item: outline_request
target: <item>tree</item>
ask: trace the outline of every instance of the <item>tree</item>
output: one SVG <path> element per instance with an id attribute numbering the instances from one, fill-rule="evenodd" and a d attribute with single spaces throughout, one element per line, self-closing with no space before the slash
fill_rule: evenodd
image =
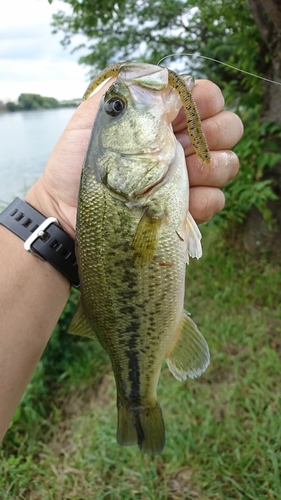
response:
<path id="1" fill-rule="evenodd" d="M 281 88 L 246 75 L 197 57 L 181 57 L 180 53 L 202 54 L 219 60 L 248 72 L 263 75 L 273 80 L 281 81 L 281 13 L 280 0 L 237 0 L 214 0 L 210 2 L 202 0 L 111 0 L 105 3 L 99 0 L 94 9 L 92 0 L 63 0 L 72 7 L 72 13 L 68 15 L 62 12 L 55 13 L 53 21 L 54 30 L 64 32 L 63 45 L 69 45 L 74 34 L 83 33 L 90 40 L 84 46 L 86 54 L 80 58 L 80 63 L 91 66 L 93 74 L 115 60 L 142 60 L 156 64 L 163 56 L 176 53 L 176 58 L 168 58 L 162 64 L 184 72 L 192 72 L 196 77 L 207 76 L 223 88 L 227 104 L 242 112 L 247 132 L 246 139 L 239 144 L 238 151 L 246 163 L 234 186 L 231 182 L 225 189 L 229 200 L 227 218 L 241 220 L 247 218 L 247 232 L 258 222 L 256 216 L 251 222 L 251 207 L 255 206 L 268 219 L 268 200 L 281 195 L 281 177 L 280 156 L 277 145 L 280 132 L 276 125 L 281 125 Z M 281 220 L 279 202 L 271 200 L 270 205 L 276 220 L 280 222 L 279 232 L 281 237 Z M 259 120 L 271 120 L 275 126 L 258 127 Z M 263 222 L 260 216 L 259 231 L 264 231 Z"/>
<path id="2" fill-rule="evenodd" d="M 84 45 L 87 53 L 80 58 L 80 63 L 89 65 L 94 73 L 117 60 L 142 60 L 156 64 L 161 58 L 170 54 L 175 54 L 179 56 L 167 59 L 164 64 L 171 64 L 178 68 L 195 70 L 198 76 L 206 75 L 220 82 L 237 82 L 237 96 L 245 86 L 249 97 L 248 88 L 253 95 L 260 86 L 258 81 L 248 80 L 242 75 L 231 73 L 223 67 L 203 60 L 179 57 L 183 53 L 203 54 L 237 66 L 246 71 L 264 73 L 266 48 L 255 24 L 246 0 L 214 0 L 210 3 L 203 0 L 122 0 L 102 4 L 102 11 L 98 2 L 93 10 L 93 2 L 86 0 L 63 0 L 72 7 L 72 14 L 66 14 L 61 11 L 54 15 L 53 22 L 54 31 L 62 31 L 64 35 L 62 44 L 66 46 L 70 44 L 75 34 L 83 33 L 90 41 Z"/>
<path id="3" fill-rule="evenodd" d="M 253 207 L 247 217 L 245 236 L 246 246 L 251 250 L 260 246 L 265 247 L 279 251 L 281 244 L 281 159 L 272 166 L 266 165 L 263 176 L 266 180 L 271 178 L 273 191 L 277 199 L 271 201 L 268 205 L 272 212 L 276 223 L 275 231 L 268 230 L 260 213 Z M 257 26 L 263 38 L 269 55 L 270 53 L 269 62 L 265 70 L 265 76 L 270 79 L 281 83 L 281 7 L 280 0 L 249 0 L 250 7 Z M 268 82 L 263 82 L 263 101 L 261 113 L 261 122 L 271 121 L 281 127 L 281 85 L 273 85 Z M 280 134 L 277 143 L 279 152 L 281 150 L 281 136 Z"/>
<path id="4" fill-rule="evenodd" d="M 13 112 L 17 110 L 18 110 L 18 108 L 17 104 L 13 103 L 15 102 L 8 101 L 6 104 L 6 109 L 11 112 Z"/>
<path id="5" fill-rule="evenodd" d="M 270 58 L 270 64 L 267 65 L 265 72 L 265 76 L 270 79 L 281 83 L 281 5 L 280 0 L 249 0 L 250 7 L 255 21 L 267 47 Z M 264 81 L 264 102 L 262 112 L 262 118 L 265 120 L 272 120 L 281 126 L 281 86 L 276 86 Z"/>
<path id="6" fill-rule="evenodd" d="M 55 98 L 49 97 L 45 97 L 38 94 L 37 94 L 24 93 L 19 95 L 18 102 L 18 107 L 19 109 L 28 110 L 43 109 L 54 108 L 59 107 L 59 103 Z"/>

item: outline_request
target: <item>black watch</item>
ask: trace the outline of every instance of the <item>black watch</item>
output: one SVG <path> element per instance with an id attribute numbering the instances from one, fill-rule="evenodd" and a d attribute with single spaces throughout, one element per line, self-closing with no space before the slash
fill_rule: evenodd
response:
<path id="1" fill-rule="evenodd" d="M 25 250 L 47 261 L 51 264 L 67 278 L 75 288 L 79 288 L 79 283 L 78 268 L 75 253 L 75 247 L 74 240 L 60 227 L 59 222 L 55 217 L 49 217 L 48 219 L 26 202 L 17 197 L 0 215 L 0 223 L 23 240 Z"/>

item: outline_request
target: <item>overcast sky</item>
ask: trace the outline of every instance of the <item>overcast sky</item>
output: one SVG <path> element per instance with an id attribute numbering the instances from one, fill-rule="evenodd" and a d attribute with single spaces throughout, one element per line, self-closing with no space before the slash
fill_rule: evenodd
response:
<path id="1" fill-rule="evenodd" d="M 1 6 L 0 23 L 0 100 L 16 100 L 21 93 L 36 93 L 46 96 L 54 97 L 60 100 L 64 99 L 81 98 L 87 86 L 87 74 L 90 69 L 77 64 L 79 53 L 71 54 L 69 48 L 64 49 L 61 45 L 62 33 L 56 35 L 52 34 L 52 27 L 50 26 L 52 15 L 60 9 L 66 9 L 66 4 L 57 0 L 50 5 L 47 0 L 9 0 L 3 2 Z M 73 47 L 81 42 L 81 38 L 74 39 Z"/>

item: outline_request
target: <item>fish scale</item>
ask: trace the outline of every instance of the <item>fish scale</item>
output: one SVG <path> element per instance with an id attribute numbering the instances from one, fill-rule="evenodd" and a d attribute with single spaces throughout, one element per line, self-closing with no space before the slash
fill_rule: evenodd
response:
<path id="1" fill-rule="evenodd" d="M 208 346 L 196 326 L 183 309 L 187 252 L 201 256 L 200 233 L 188 211 L 188 180 L 183 149 L 172 134 L 171 121 L 176 117 L 181 105 L 178 95 L 170 86 L 162 68 L 141 64 L 132 68 L 128 64 L 120 69 L 118 78 L 106 93 L 101 103 L 93 130 L 83 168 L 79 198 L 76 244 L 81 287 L 81 301 L 70 327 L 70 332 L 96 338 L 109 354 L 116 382 L 118 415 L 117 442 L 125 446 L 137 444 L 143 452 L 153 455 L 161 452 L 165 443 L 164 423 L 160 406 L 157 400 L 157 385 L 163 361 L 166 357 L 169 368 L 178 379 L 199 376 L 206 368 L 209 362 Z M 146 133 L 142 136 L 143 124 L 147 123 Z M 119 102 L 115 110 L 114 105 L 116 98 Z"/>

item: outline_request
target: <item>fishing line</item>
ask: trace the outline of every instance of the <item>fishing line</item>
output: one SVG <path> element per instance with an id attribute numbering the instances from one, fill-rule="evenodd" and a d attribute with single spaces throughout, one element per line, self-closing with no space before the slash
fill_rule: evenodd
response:
<path id="1" fill-rule="evenodd" d="M 201 55 L 195 55 L 191 53 L 181 53 L 179 54 L 171 54 L 163 57 L 157 64 L 158 66 L 164 60 L 170 57 L 187 56 L 196 57 L 215 62 L 222 65 L 245 74 L 262 80 L 271 83 L 281 86 L 281 82 L 276 81 L 263 77 L 259 75 L 253 74 L 247 71 L 238 68 L 229 64 L 213 58 Z"/>

